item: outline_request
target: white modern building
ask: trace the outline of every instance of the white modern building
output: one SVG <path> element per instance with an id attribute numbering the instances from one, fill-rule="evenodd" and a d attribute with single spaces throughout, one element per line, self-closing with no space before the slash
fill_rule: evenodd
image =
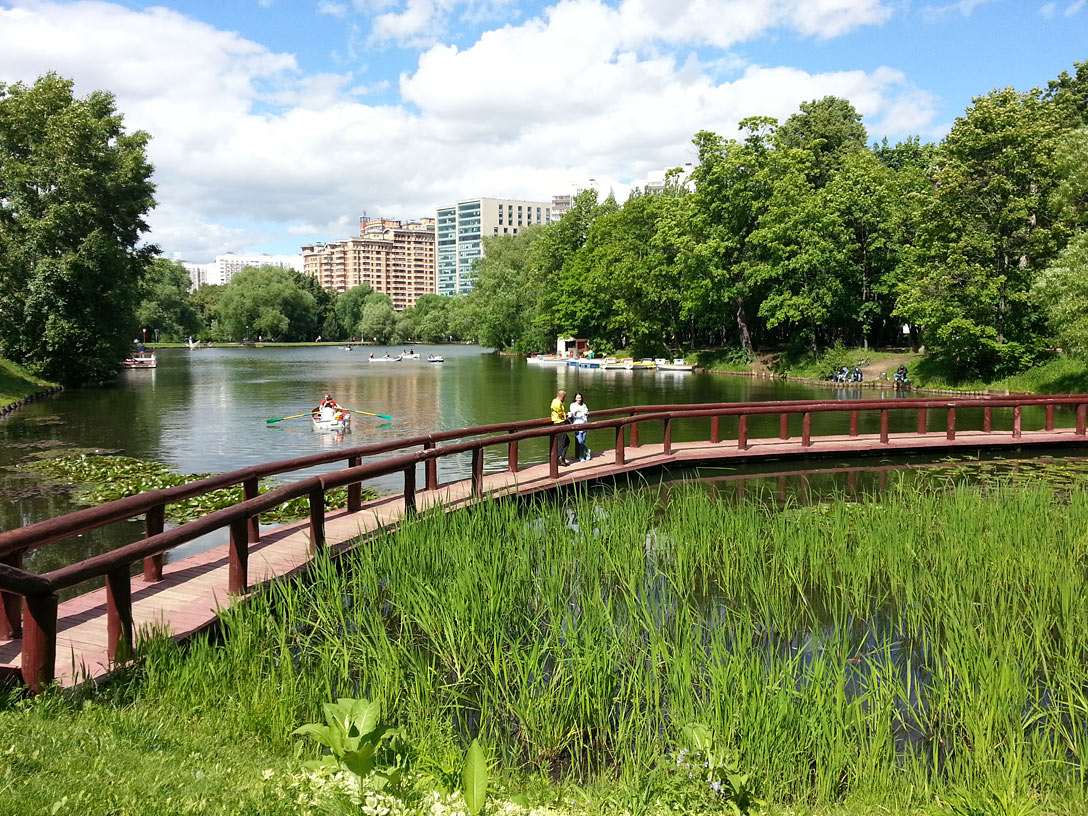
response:
<path id="1" fill-rule="evenodd" d="M 182 262 L 189 273 L 194 289 L 204 285 L 222 285 L 228 283 L 234 274 L 247 267 L 271 266 L 294 270 L 301 273 L 303 269 L 302 255 L 241 254 L 228 253 L 216 256 L 213 262 L 202 264 Z"/>
<path id="2" fill-rule="evenodd" d="M 665 168 L 659 174 L 655 173 L 648 176 L 643 189 L 646 194 L 659 194 L 664 193 L 669 182 L 690 192 L 694 192 L 694 182 L 690 179 L 694 168 L 692 163 L 686 163 L 682 166 Z M 675 176 L 670 181 L 668 173 L 677 171 Z"/>
<path id="3" fill-rule="evenodd" d="M 484 256 L 482 238 L 487 236 L 518 235 L 525 227 L 546 224 L 551 221 L 552 203 L 489 198 L 475 198 L 437 209 L 436 222 L 436 290 L 439 295 L 465 294 L 473 288 L 475 261 Z"/>

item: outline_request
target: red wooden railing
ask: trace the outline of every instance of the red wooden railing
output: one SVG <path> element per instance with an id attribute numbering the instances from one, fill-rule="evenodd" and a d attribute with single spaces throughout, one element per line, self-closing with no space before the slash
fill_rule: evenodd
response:
<path id="1" fill-rule="evenodd" d="M 570 425 L 553 425 L 545 418 L 428 434 L 249 467 L 172 488 L 150 491 L 0 534 L 0 638 L 22 638 L 21 677 L 33 691 L 52 681 L 55 671 L 58 593 L 91 578 L 105 578 L 110 660 L 123 660 L 133 649 L 130 567 L 143 559 L 145 581 L 161 581 L 163 554 L 174 547 L 223 528 L 229 528 L 228 592 L 239 595 L 247 590 L 249 545 L 259 540 L 258 516 L 296 497 L 308 496 L 310 534 L 314 548 L 324 547 L 325 491 L 347 486 L 349 513 L 361 510 L 361 485 L 365 481 L 400 472 L 404 479 L 404 513 L 415 513 L 417 502 L 416 468 L 423 464 L 427 491 L 439 488 L 437 460 L 469 452 L 472 496 L 482 496 L 484 449 L 505 444 L 509 472 L 519 471 L 518 443 L 523 440 L 550 437 L 550 477 L 559 478 L 556 436 L 573 431 Z M 850 436 L 859 436 L 859 413 L 880 412 L 879 444 L 890 444 L 889 412 L 917 412 L 916 436 L 926 435 L 929 410 L 946 411 L 945 438 L 956 439 L 956 410 L 983 408 L 983 433 L 993 433 L 992 412 L 995 408 L 1013 408 L 1011 439 L 1022 437 L 1021 409 L 1038 405 L 1045 410 L 1044 430 L 1055 431 L 1054 411 L 1058 406 L 1075 410 L 1074 437 L 1086 438 L 1088 394 L 1044 397 L 1022 396 L 953 399 L 881 399 L 637 406 L 594 411 L 595 420 L 578 428 L 587 431 L 615 430 L 615 466 L 625 466 L 627 447 L 639 448 L 639 425 L 662 423 L 664 455 L 672 455 L 672 424 L 678 420 L 709 419 L 709 443 L 722 444 L 721 418 L 737 417 L 736 445 L 741 451 L 749 448 L 748 417 L 780 414 L 778 439 L 790 439 L 789 417 L 800 416 L 802 450 L 812 446 L 811 418 L 816 413 L 848 413 Z M 41 575 L 22 570 L 22 554 L 28 550 L 144 514 L 147 532 L 142 540 Z M 164 530 L 165 507 L 172 503 L 241 483 L 245 500 L 169 530 Z M 317 475 L 258 494 L 259 479 L 347 459 L 347 468 Z M 398 456 L 364 463 L 364 458 L 398 452 Z M 600 477 L 594 471 L 584 478 Z"/>

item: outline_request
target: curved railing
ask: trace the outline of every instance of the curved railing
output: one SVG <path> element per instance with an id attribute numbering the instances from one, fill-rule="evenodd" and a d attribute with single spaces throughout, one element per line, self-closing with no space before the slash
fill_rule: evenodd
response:
<path id="1" fill-rule="evenodd" d="M 0 590 L 4 596 L 0 617 L 0 638 L 22 638 L 21 676 L 33 690 L 54 678 L 58 593 L 91 578 L 105 578 L 110 661 L 129 654 L 133 642 L 130 575 L 132 565 L 143 560 L 145 581 L 161 581 L 164 552 L 209 533 L 229 527 L 228 593 L 239 594 L 248 590 L 248 546 L 259 541 L 259 515 L 303 495 L 309 499 L 309 531 L 315 548 L 325 546 L 325 492 L 347 486 L 349 514 L 362 509 L 361 486 L 366 481 L 402 472 L 405 515 L 416 512 L 416 466 L 424 465 L 426 490 L 438 489 L 438 459 L 467 453 L 471 455 L 471 495 L 482 495 L 484 449 L 506 445 L 509 472 L 520 470 L 518 446 L 521 441 L 549 437 L 550 477 L 559 478 L 556 436 L 572 431 L 571 425 L 552 425 L 548 419 L 533 419 L 428 434 L 248 467 L 171 488 L 149 491 L 0 534 Z M 1012 430 L 1006 432 L 1019 439 L 1023 407 L 1045 408 L 1044 430 L 1053 431 L 1056 407 L 1075 409 L 1075 436 L 1085 437 L 1088 394 L 1060 396 L 1018 396 L 953 399 L 878 399 L 634 406 L 594 411 L 594 419 L 577 430 L 615 432 L 615 466 L 625 467 L 626 449 L 639 447 L 639 425 L 663 423 L 663 455 L 672 456 L 672 425 L 677 420 L 709 419 L 709 443 L 722 444 L 721 419 L 736 416 L 736 447 L 748 449 L 748 417 L 779 414 L 779 439 L 790 439 L 790 416 L 801 416 L 801 449 L 812 447 L 811 418 L 816 413 L 849 414 L 849 436 L 858 437 L 861 412 L 880 412 L 879 443 L 889 444 L 889 413 L 916 411 L 918 437 L 928 434 L 928 412 L 945 410 L 945 439 L 956 439 L 956 410 L 983 408 L 983 432 L 992 433 L 992 411 L 996 408 L 1013 408 Z M 146 536 L 139 541 L 40 575 L 22 569 L 22 554 L 30 549 L 142 515 L 146 518 Z M 243 486 L 243 501 L 168 530 L 164 529 L 165 508 L 173 503 L 239 484 Z M 347 467 L 258 493 L 260 479 L 347 459 Z M 390 453 L 397 456 L 364 463 L 365 458 Z"/>

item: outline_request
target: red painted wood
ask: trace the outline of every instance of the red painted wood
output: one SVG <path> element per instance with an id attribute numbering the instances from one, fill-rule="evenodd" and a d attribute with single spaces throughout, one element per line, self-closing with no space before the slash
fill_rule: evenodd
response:
<path id="1" fill-rule="evenodd" d="M 785 413 L 781 413 L 780 420 L 779 439 L 785 440 L 789 439 L 788 418 L 789 415 Z"/>
<path id="2" fill-rule="evenodd" d="M 812 445 L 811 436 L 811 413 L 807 411 L 802 414 L 802 447 L 808 447 Z"/>
<path id="3" fill-rule="evenodd" d="M 429 459 L 426 463 L 426 489 L 430 491 L 436 490 L 438 486 L 437 465 L 437 459 Z M 435 441 L 428 441 L 423 444 L 424 451 L 434 450 L 436 446 Z"/>
<path id="4" fill-rule="evenodd" d="M 246 520 L 242 519 L 230 523 L 230 537 L 228 547 L 228 594 L 244 594 L 248 586 L 248 560 L 249 552 Z"/>
<path id="5" fill-rule="evenodd" d="M 615 463 L 621 466 L 625 464 L 625 431 L 623 426 L 617 426 L 615 429 L 615 443 L 614 447 L 615 455 Z"/>
<path id="6" fill-rule="evenodd" d="M 259 515 L 254 515 L 247 520 L 247 539 L 250 544 L 254 544 L 260 542 Z M 244 500 L 254 499 L 259 496 L 259 479 L 255 477 L 254 478 L 246 479 L 243 483 Z"/>
<path id="7" fill-rule="evenodd" d="M 1017 405 L 1014 409 L 1013 429 L 1012 434 L 1013 438 L 1020 438 L 1022 434 L 1022 422 L 1021 407 Z"/>
<path id="8" fill-rule="evenodd" d="M 559 475 L 558 446 L 558 435 L 553 434 L 550 438 L 549 463 L 549 474 L 551 479 L 558 479 Z"/>
<path id="9" fill-rule="evenodd" d="M 58 598 L 54 593 L 49 595 L 28 597 L 24 599 L 22 655 L 20 668 L 23 682 L 32 693 L 38 693 L 55 679 L 56 663 L 56 647 Z"/>
<path id="10" fill-rule="evenodd" d="M 515 473 L 519 470 L 518 459 L 518 441 L 513 441 L 508 444 L 508 472 Z"/>
<path id="11" fill-rule="evenodd" d="M 13 592 L 0 592 L 0 639 L 17 639 L 21 637 L 22 627 L 21 615 L 22 611 L 22 601 L 21 596 Z M 19 569 L 22 569 L 22 553 L 13 553 L 1 559 L 0 563 Z"/>
<path id="12" fill-rule="evenodd" d="M 483 448 L 475 448 L 472 452 L 471 477 L 471 492 L 474 497 L 479 497 L 482 493 L 483 463 Z"/>
<path id="13" fill-rule="evenodd" d="M 1045 431 L 1054 431 L 1054 405 L 1047 405 L 1045 409 Z"/>
<path id="14" fill-rule="evenodd" d="M 133 652 L 133 625 L 130 575 L 127 568 L 122 567 L 109 572 L 106 577 L 107 622 L 107 654 L 111 663 L 121 663 L 130 659 Z"/>
<path id="15" fill-rule="evenodd" d="M 738 448 L 741 450 L 748 450 L 748 418 L 745 414 L 738 417 Z"/>
<path id="16" fill-rule="evenodd" d="M 146 537 L 150 538 L 163 532 L 165 517 L 165 505 L 157 505 L 146 512 L 145 527 Z M 161 580 L 164 560 L 164 555 L 160 553 L 145 558 L 143 565 L 143 577 L 146 582 L 156 582 Z"/>
<path id="17" fill-rule="evenodd" d="M 347 486 L 348 495 L 347 508 L 349 513 L 356 513 L 360 511 L 362 506 L 362 486 L 360 482 L 353 482 Z M 350 457 L 348 460 L 348 467 L 358 467 L 362 462 L 361 457 Z"/>
<path id="18" fill-rule="evenodd" d="M 640 447 L 638 429 L 638 423 L 632 423 L 630 426 L 630 446 L 634 448 Z"/>
<path id="19" fill-rule="evenodd" d="M 664 429 L 663 450 L 665 455 L 670 455 L 672 451 L 671 438 L 671 420 L 667 418 L 664 421 Z"/>
<path id="20" fill-rule="evenodd" d="M 1076 411 L 1076 435 L 1082 436 L 1086 436 L 1086 426 L 1088 426 L 1088 405 L 1084 404 L 1078 404 Z"/>
<path id="21" fill-rule="evenodd" d="M 719 425 L 720 418 L 716 415 L 711 417 L 710 434 L 710 441 L 712 444 L 716 444 L 720 442 Z"/>
<path id="22" fill-rule="evenodd" d="M 850 411 L 850 418 L 849 435 L 853 437 L 858 435 L 858 427 L 859 411 Z"/>
<path id="23" fill-rule="evenodd" d="M 948 408 L 946 426 L 946 439 L 950 440 L 954 440 L 956 435 L 956 410 L 954 406 Z"/>
<path id="24" fill-rule="evenodd" d="M 924 435 L 927 433 L 928 415 L 927 409 L 923 408 L 918 409 L 917 428 L 917 433 L 920 435 Z"/>
<path id="25" fill-rule="evenodd" d="M 405 516 L 415 515 L 417 509 L 416 500 L 416 466 L 412 465 L 404 470 L 404 489 L 403 494 L 404 500 Z"/>
<path id="26" fill-rule="evenodd" d="M 881 444 L 889 444 L 889 413 L 888 409 L 882 409 L 880 416 L 880 440 Z"/>
<path id="27" fill-rule="evenodd" d="M 988 407 L 984 407 L 984 414 L 983 431 L 987 433 L 992 433 L 992 408 Z"/>
<path id="28" fill-rule="evenodd" d="M 316 550 L 324 549 L 326 543 L 325 534 L 325 523 L 324 490 L 321 486 L 309 492 L 309 517 L 310 523 L 311 545 Z"/>

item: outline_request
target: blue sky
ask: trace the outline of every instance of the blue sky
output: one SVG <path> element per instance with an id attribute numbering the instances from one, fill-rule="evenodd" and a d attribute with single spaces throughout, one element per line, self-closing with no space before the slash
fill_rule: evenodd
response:
<path id="1" fill-rule="evenodd" d="M 169 257 L 202 262 L 224 251 L 294 253 L 305 243 L 354 235 L 360 213 L 404 219 L 430 215 L 436 206 L 478 195 L 546 200 L 594 180 L 620 197 L 668 167 L 692 160 L 691 136 L 704 127 L 732 137 L 738 119 L 754 114 L 788 117 L 800 102 L 830 94 L 847 97 L 863 115 L 872 141 L 915 135 L 938 141 L 975 96 L 1008 85 L 1027 91 L 1088 58 L 1088 0 L 563 0 L 554 4 L 501 0 L 232 0 L 228 2 L 63 2 L 59 0 L 0 0 L 0 82 L 29 81 L 50 69 L 73 79 L 80 94 L 101 87 L 113 92 L 129 126 L 149 130 L 159 198 L 150 237 Z"/>

